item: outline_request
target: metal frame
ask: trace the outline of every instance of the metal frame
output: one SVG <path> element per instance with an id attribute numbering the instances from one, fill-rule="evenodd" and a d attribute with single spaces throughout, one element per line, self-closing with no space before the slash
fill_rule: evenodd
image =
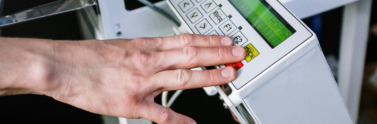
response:
<path id="1" fill-rule="evenodd" d="M 358 117 L 359 105 L 361 93 L 362 80 L 367 46 L 369 28 L 371 12 L 372 0 L 360 0 L 359 2 L 353 3 L 345 6 L 343 21 L 343 26 L 341 37 L 340 55 L 338 75 L 339 74 L 338 80 L 340 91 L 349 109 L 349 111 L 355 123 L 357 122 Z"/>

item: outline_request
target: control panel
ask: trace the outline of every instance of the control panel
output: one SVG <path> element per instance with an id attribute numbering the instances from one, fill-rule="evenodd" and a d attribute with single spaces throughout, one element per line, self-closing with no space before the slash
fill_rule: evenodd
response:
<path id="1" fill-rule="evenodd" d="M 240 62 L 221 65 L 219 67 L 233 66 L 238 72 L 237 78 L 232 83 L 234 88 L 238 90 L 249 83 L 270 67 L 310 38 L 314 36 L 308 29 L 277 0 L 168 0 L 168 2 L 190 32 L 194 34 L 213 35 L 225 35 L 231 37 L 235 45 L 244 47 L 247 52 L 244 60 Z"/>

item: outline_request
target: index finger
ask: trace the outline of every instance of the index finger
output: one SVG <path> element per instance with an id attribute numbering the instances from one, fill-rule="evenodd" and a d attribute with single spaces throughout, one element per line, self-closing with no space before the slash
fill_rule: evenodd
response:
<path id="1" fill-rule="evenodd" d="M 180 34 L 180 35 L 168 37 L 152 38 L 144 38 L 138 39 L 140 40 L 135 42 L 139 42 L 147 45 L 149 45 L 145 47 L 152 47 L 152 49 L 158 50 L 160 51 L 177 49 L 185 47 L 215 47 L 228 46 L 232 46 L 233 42 L 231 38 L 226 36 L 206 35 L 186 34 Z"/>

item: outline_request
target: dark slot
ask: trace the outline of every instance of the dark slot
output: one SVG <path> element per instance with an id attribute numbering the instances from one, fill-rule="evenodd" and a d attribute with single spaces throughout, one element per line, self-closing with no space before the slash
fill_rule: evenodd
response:
<path id="1" fill-rule="evenodd" d="M 210 70 L 217 69 L 216 66 L 209 66 L 204 68 L 206 68 L 206 70 Z"/>
<path id="2" fill-rule="evenodd" d="M 125 4 L 127 10 L 132 10 L 140 8 L 145 6 L 145 5 L 141 3 L 136 0 L 124 0 Z M 155 3 L 162 1 L 163 0 L 149 0 L 150 2 Z"/>

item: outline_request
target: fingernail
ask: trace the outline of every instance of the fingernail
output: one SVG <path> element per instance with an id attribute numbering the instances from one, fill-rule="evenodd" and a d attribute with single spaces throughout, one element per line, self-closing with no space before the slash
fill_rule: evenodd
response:
<path id="1" fill-rule="evenodd" d="M 238 47 L 234 47 L 236 48 L 233 48 L 232 52 L 234 56 L 238 57 L 243 55 L 244 53 L 244 48 Z"/>
<path id="2" fill-rule="evenodd" d="M 223 77 L 227 78 L 233 75 L 233 69 L 229 68 L 227 68 L 223 70 L 222 71 L 221 73 Z"/>
<path id="3" fill-rule="evenodd" d="M 195 122 L 189 122 L 189 124 L 198 124 Z"/>
<path id="4" fill-rule="evenodd" d="M 233 42 L 231 38 L 227 37 L 223 37 L 221 40 L 222 45 L 227 46 L 233 45 L 232 44 Z"/>

